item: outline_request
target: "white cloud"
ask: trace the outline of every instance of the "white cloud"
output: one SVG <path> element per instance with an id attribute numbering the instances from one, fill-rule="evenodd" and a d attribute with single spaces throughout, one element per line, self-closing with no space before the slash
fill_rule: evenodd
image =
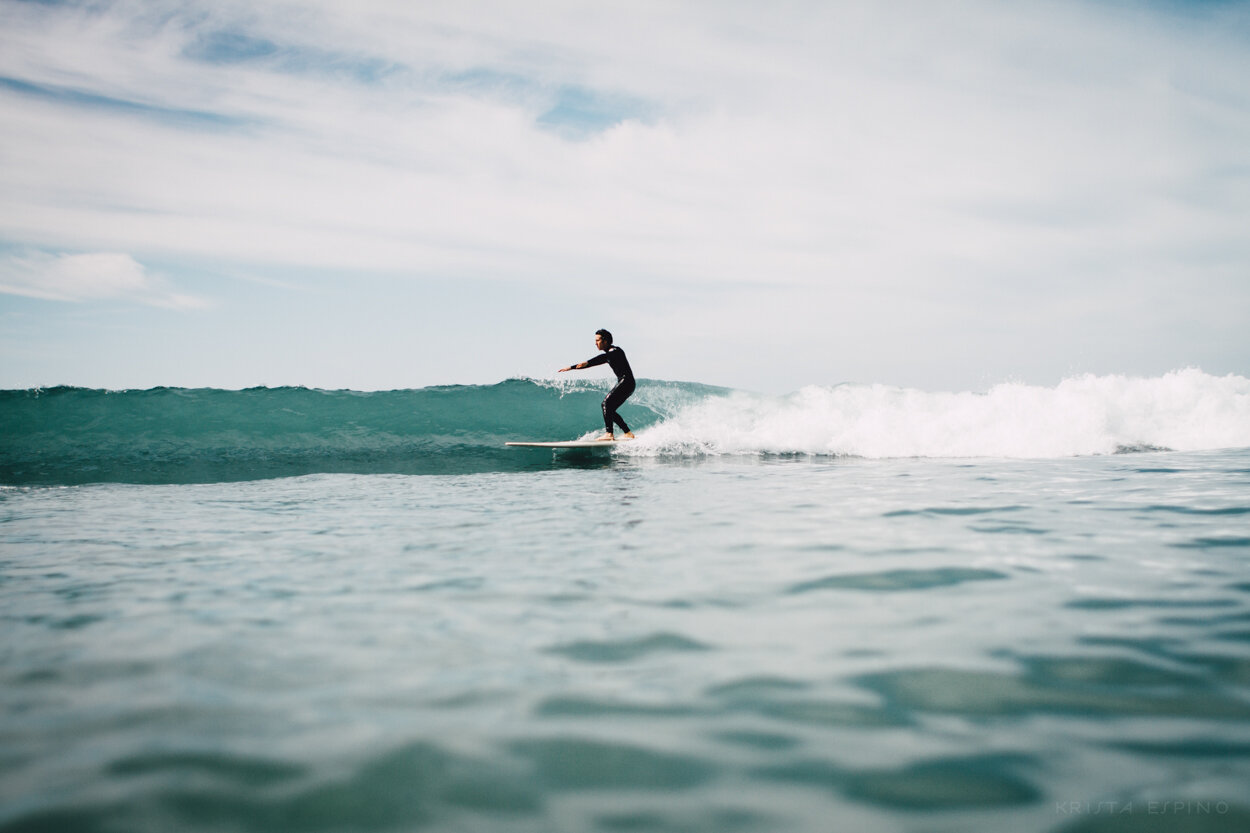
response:
<path id="1" fill-rule="evenodd" d="M 9 255 L 0 259 L 0 292 L 48 300 L 71 302 L 122 299 L 153 306 L 180 309 L 203 307 L 208 303 L 203 299 L 171 290 L 161 278 L 148 274 L 145 267 L 128 254 L 112 253 L 62 254 L 37 253 L 24 255 Z"/>
<path id="2" fill-rule="evenodd" d="M 606 297 L 607 284 L 679 288 L 659 312 L 635 304 L 635 320 L 695 321 L 717 310 L 711 331 L 753 331 L 753 348 L 734 360 L 739 367 L 771 343 L 777 359 L 794 354 L 796 330 L 819 330 L 820 315 L 855 304 L 855 346 L 884 367 L 907 368 L 919 351 L 944 366 L 1040 352 L 1033 346 L 999 350 L 1003 330 L 1035 336 L 1085 321 L 1085 343 L 1125 341 L 1115 302 L 1150 289 L 1160 353 L 1183 356 L 1175 315 L 1226 320 L 1230 309 L 1250 310 L 1250 172 L 1243 159 L 1250 142 L 1250 53 L 1244 5 L 1182 10 L 1089 2 L 876 2 L 545 4 L 359 2 L 127 2 L 90 8 L 0 4 L 0 106 L 5 114 L 4 154 L 0 158 L 0 240 L 45 251 L 126 251 L 147 262 L 193 260 L 341 272 L 484 278 L 530 286 L 536 296 L 573 289 Z M 543 122 L 570 89 L 593 97 L 593 125 L 555 133 Z M 1196 298 L 1185 285 L 1221 286 L 1224 297 Z M 601 110 L 626 101 L 619 123 Z"/>
<path id="3" fill-rule="evenodd" d="M 764 273 L 811 283 L 837 272 L 902 279 L 916 271 L 1074 255 L 1072 246 L 1129 253 L 1137 242 L 1179 247 L 1235 234 L 1250 207 L 1244 198 L 1210 218 L 1179 202 L 1177 189 L 1237 160 L 1250 129 L 1247 93 L 1233 82 L 1250 71 L 1245 54 L 1202 36 L 1188 43 L 1161 24 L 1141 23 L 1125 32 L 1113 14 L 1065 4 L 1036 4 L 1029 16 L 993 4 L 965 3 L 936 16 L 924 4 L 797 4 L 784 13 L 731 3 L 713 17 L 698 3 L 614 12 L 572 4 L 536 17 L 507 3 L 436 10 L 378 1 L 348 14 L 335 4 L 309 5 L 291 21 L 288 3 L 196 7 L 157 27 L 124 3 L 86 19 L 64 14 L 49 33 L 18 27 L 12 37 L 41 60 L 7 59 L 4 74 L 152 108 L 145 113 L 100 103 L 72 108 L 79 130 L 64 130 L 66 104 L 5 92 L 10 163 L 0 170 L 8 197 L 0 205 L 0 235 L 62 246 L 181 252 L 341 268 L 498 270 L 529 258 L 595 263 L 689 280 L 751 280 Z M 534 90 L 575 84 L 648 102 L 649 121 L 628 120 L 588 141 L 566 142 L 539 124 L 551 101 L 534 101 Z M 210 63 L 185 58 L 187 47 L 215 31 L 237 31 L 277 46 L 279 56 Z M 375 83 L 291 68 L 338 55 L 406 68 Z M 440 78 L 477 67 L 515 75 L 529 85 L 516 95 L 446 87 Z M 187 113 L 217 113 L 250 128 L 186 129 Z M 1202 89 L 1188 92 L 1177 84 L 1201 76 Z M 1078 236 L 1056 228 L 1079 221 Z"/>

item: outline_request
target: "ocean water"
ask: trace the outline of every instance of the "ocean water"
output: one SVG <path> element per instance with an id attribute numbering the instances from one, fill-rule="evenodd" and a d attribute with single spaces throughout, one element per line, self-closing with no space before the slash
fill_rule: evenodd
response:
<path id="1" fill-rule="evenodd" d="M 1246 831 L 1250 817 L 1250 380 L 1189 370 L 1154 378 L 1079 377 L 1049 388 L 1005 384 L 980 394 L 931 393 L 868 385 L 816 386 L 779 398 L 684 383 L 645 381 L 623 411 L 640 436 L 629 445 L 587 453 L 505 449 L 503 440 L 570 438 L 595 431 L 602 383 L 533 381 L 373 393 L 295 389 L 104 391 L 62 389 L 0 392 L 0 831 L 56 831 Z"/>

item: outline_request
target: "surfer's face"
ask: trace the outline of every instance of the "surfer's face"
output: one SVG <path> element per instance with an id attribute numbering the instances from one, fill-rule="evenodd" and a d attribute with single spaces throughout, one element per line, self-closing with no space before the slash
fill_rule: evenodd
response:
<path id="1" fill-rule="evenodd" d="M 597 349 L 602 350 L 606 349 L 608 345 L 605 344 L 604 340 L 602 335 L 596 334 L 595 337 L 595 345 Z"/>

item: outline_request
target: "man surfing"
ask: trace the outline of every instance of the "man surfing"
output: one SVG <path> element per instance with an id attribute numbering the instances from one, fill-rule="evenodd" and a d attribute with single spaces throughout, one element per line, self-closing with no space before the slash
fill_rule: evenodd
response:
<path id="1" fill-rule="evenodd" d="M 584 362 L 562 368 L 557 372 L 565 372 L 576 369 L 583 369 L 607 363 L 616 375 L 617 382 L 603 400 L 602 407 L 606 434 L 595 439 L 602 441 L 615 441 L 613 424 L 620 425 L 626 439 L 633 439 L 634 435 L 616 410 L 635 391 L 636 385 L 635 379 L 624 351 L 613 343 L 612 334 L 604 328 L 595 332 L 595 347 L 604 352 Z"/>

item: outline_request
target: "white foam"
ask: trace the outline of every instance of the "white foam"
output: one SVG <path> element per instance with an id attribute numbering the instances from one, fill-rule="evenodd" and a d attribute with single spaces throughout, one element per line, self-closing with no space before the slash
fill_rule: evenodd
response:
<path id="1" fill-rule="evenodd" d="M 513 380 L 527 382 L 539 387 L 554 390 L 562 397 L 568 394 L 586 391 L 606 391 L 610 386 L 607 379 L 591 377 L 592 378 L 563 374 L 556 377 L 539 378 L 527 377 L 514 377 Z"/>
<path id="2" fill-rule="evenodd" d="M 1234 375 L 1216 377 L 1193 368 L 1152 378 L 1083 375 L 1049 388 L 1016 383 L 998 384 L 985 393 L 936 393 L 879 385 L 810 386 L 785 397 L 771 397 L 742 393 L 703 397 L 641 434 L 631 453 L 672 454 L 792 453 L 872 457 L 985 457 L 1040 458 L 1104 454 L 1135 448 L 1186 450 L 1250 447 L 1250 379 Z"/>

